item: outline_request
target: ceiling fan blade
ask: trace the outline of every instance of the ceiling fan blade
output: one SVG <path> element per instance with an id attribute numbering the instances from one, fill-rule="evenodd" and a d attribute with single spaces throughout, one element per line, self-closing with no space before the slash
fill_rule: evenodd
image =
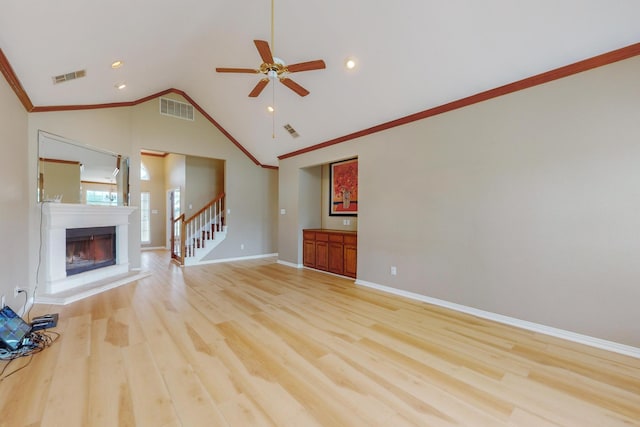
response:
<path id="1" fill-rule="evenodd" d="M 269 83 L 269 79 L 264 78 L 266 79 L 261 79 L 254 88 L 249 95 L 249 97 L 255 97 L 259 96 L 259 95 L 267 85 Z"/>
<path id="2" fill-rule="evenodd" d="M 281 78 L 280 80 L 282 84 L 286 86 L 295 92 L 299 95 L 304 97 L 305 96 L 309 94 L 310 92 L 292 80 L 288 78 Z"/>
<path id="3" fill-rule="evenodd" d="M 270 49 L 269 45 L 267 41 L 259 40 L 254 40 L 254 42 L 259 53 L 264 63 L 272 64 L 274 63 L 273 56 Z"/>
<path id="4" fill-rule="evenodd" d="M 286 66 L 288 72 L 292 73 L 297 72 L 314 70 L 327 68 L 323 60 L 316 60 L 300 63 L 294 64 Z"/>
<path id="5" fill-rule="evenodd" d="M 216 72 L 227 73 L 248 73 L 255 74 L 260 72 L 261 71 L 255 69 L 241 68 L 216 68 Z"/>

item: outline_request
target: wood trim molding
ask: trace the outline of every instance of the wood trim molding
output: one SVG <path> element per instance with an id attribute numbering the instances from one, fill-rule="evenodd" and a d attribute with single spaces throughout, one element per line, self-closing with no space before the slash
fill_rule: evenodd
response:
<path id="1" fill-rule="evenodd" d="M 141 151 L 141 156 L 158 157 L 163 158 L 167 157 L 169 153 L 159 153 L 151 152 Z"/>
<path id="2" fill-rule="evenodd" d="M 565 66 L 505 85 L 479 93 L 407 116 L 340 137 L 298 150 L 278 156 L 279 161 L 288 158 L 368 135 L 454 110 L 529 88 L 556 80 L 599 67 L 640 55 L 640 42 L 632 45 L 603 54 Z"/>
<path id="3" fill-rule="evenodd" d="M 640 55 L 640 42 L 631 45 L 546 72 L 495 88 L 394 120 L 298 150 L 278 156 L 279 161 L 285 159 L 358 138 L 392 128 L 478 103 L 556 80 L 599 67 Z M 0 70 L 28 112 L 42 112 L 84 110 L 135 106 L 153 99 L 173 92 L 183 97 L 238 148 L 257 165 L 269 169 L 278 169 L 278 166 L 263 165 L 227 131 L 188 95 L 184 91 L 172 88 L 130 102 L 83 105 L 43 106 L 34 107 L 4 54 L 0 48 Z"/>
<path id="4" fill-rule="evenodd" d="M 78 161 L 65 160 L 49 158 L 45 158 L 39 157 L 39 161 L 43 162 L 52 163 L 70 164 L 75 165 L 79 165 L 82 164 Z"/>
<path id="5" fill-rule="evenodd" d="M 88 184 L 105 186 L 112 187 L 116 185 L 115 183 L 100 182 L 96 181 L 92 181 L 80 180 L 81 184 Z"/>
<path id="6" fill-rule="evenodd" d="M 79 105 L 47 106 L 42 106 L 34 107 L 31 112 L 37 113 L 40 112 L 63 111 L 78 110 L 84 110 L 135 106 L 170 93 L 174 93 L 183 97 L 212 124 L 258 166 L 264 166 L 245 148 L 227 131 L 187 94 L 183 91 L 175 88 L 172 88 L 132 101 L 117 103 Z"/>
<path id="7" fill-rule="evenodd" d="M 31 112 L 34 107 L 26 92 L 22 86 L 18 78 L 7 59 L 1 48 L 0 50 L 0 71 L 4 76 L 10 87 L 11 87 L 26 110 L 27 112 Z"/>

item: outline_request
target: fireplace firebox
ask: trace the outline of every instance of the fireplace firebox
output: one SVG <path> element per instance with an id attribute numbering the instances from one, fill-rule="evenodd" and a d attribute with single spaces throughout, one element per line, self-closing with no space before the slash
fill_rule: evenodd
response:
<path id="1" fill-rule="evenodd" d="M 104 227 L 74 228 L 70 229 L 66 229 L 66 274 L 69 276 L 92 270 L 109 266 L 116 264 L 116 226 L 106 226 Z"/>

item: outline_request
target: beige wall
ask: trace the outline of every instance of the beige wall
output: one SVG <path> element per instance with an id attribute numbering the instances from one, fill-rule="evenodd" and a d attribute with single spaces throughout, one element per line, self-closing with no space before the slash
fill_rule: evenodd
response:
<path id="1" fill-rule="evenodd" d="M 226 223 L 229 227 L 229 232 L 225 241 L 214 250 L 212 256 L 218 258 L 227 258 L 258 255 L 277 252 L 277 185 L 278 171 L 257 166 L 221 133 L 196 111 L 196 118 L 193 122 L 160 115 L 158 111 L 158 100 L 153 100 L 135 107 L 132 117 L 134 130 L 133 143 L 136 149 L 144 148 L 183 154 L 189 156 L 209 157 L 226 161 L 224 182 L 226 194 L 226 207 L 232 211 L 226 215 Z M 132 169 L 139 168 L 139 156 L 134 158 Z M 179 95 L 168 95 L 173 98 L 184 101 Z"/>
<path id="2" fill-rule="evenodd" d="M 34 184 L 37 174 L 37 133 L 39 129 L 76 141 L 131 157 L 131 171 L 140 171 L 140 149 L 153 149 L 161 151 L 178 152 L 188 155 L 215 158 L 225 161 L 225 182 L 227 193 L 227 207 L 233 212 L 226 217 L 230 228 L 226 241 L 214 251 L 215 258 L 225 258 L 258 255 L 277 252 L 277 213 L 275 209 L 277 201 L 277 171 L 258 167 L 219 131 L 196 111 L 196 121 L 187 121 L 160 115 L 158 107 L 159 100 L 155 99 L 134 107 L 78 111 L 35 113 L 28 115 L 29 167 L 26 179 L 33 177 Z M 140 267 L 140 234 L 139 211 L 132 213 L 129 229 L 129 257 L 132 267 Z M 132 206 L 139 206 L 141 184 L 139 174 L 134 172 L 130 178 L 130 187 Z M 37 229 L 39 218 L 35 209 L 36 191 L 33 185 L 28 199 L 34 209 L 31 219 L 31 227 Z M 31 248 L 38 248 L 38 236 L 35 232 L 30 241 Z M 38 256 L 31 251 L 30 267 L 35 267 Z M 35 284 L 35 275 L 30 282 Z M 184 100 L 176 95 L 177 99 Z"/>
<path id="3" fill-rule="evenodd" d="M 637 57 L 537 87 L 289 159 L 280 162 L 280 207 L 288 211 L 280 217 L 279 256 L 283 261 L 301 264 L 300 231 L 309 220 L 302 208 L 300 194 L 307 194 L 298 175 L 303 168 L 355 156 L 359 156 L 358 279 L 566 330 L 640 347 L 640 320 L 638 313 L 640 266 L 640 166 L 640 58 Z M 391 265 L 397 266 L 398 276 L 390 276 Z"/>
<path id="4" fill-rule="evenodd" d="M 141 161 L 145 164 L 150 175 L 150 181 L 140 181 L 141 191 L 150 192 L 151 206 L 151 240 L 149 244 L 143 244 L 142 247 L 165 247 L 167 243 L 167 194 L 170 189 L 181 189 L 181 210 L 188 217 L 201 208 L 224 190 L 224 160 L 190 156 L 172 153 L 164 157 L 142 154 Z"/>
<path id="5" fill-rule="evenodd" d="M 42 187 L 44 200 L 46 200 L 61 196 L 62 203 L 80 203 L 82 199 L 81 177 L 80 164 L 74 163 L 50 161 L 40 161 L 40 172 L 43 173 Z"/>
<path id="6" fill-rule="evenodd" d="M 186 215 L 191 216 L 217 196 L 224 191 L 224 161 L 217 159 L 189 156 L 186 159 L 186 172 L 185 201 L 187 208 Z"/>
<path id="7" fill-rule="evenodd" d="M 0 77 L 0 144 L 3 154 L 0 158 L 0 180 L 3 184 L 0 188 L 0 233 L 4 248 L 0 257 L 0 295 L 6 296 L 6 303 L 16 311 L 20 310 L 25 300 L 23 294 L 16 298 L 12 297 L 14 286 L 29 287 L 29 254 L 28 237 L 30 233 L 28 219 L 29 205 L 29 187 L 37 188 L 37 175 L 28 176 L 25 172 L 28 157 L 27 122 L 27 114 L 15 94 L 11 89 L 4 78 Z M 34 190 L 33 198 L 37 196 Z M 28 297 L 33 297 L 31 292 Z"/>
<path id="8" fill-rule="evenodd" d="M 179 154 L 171 153 L 165 158 L 164 169 L 167 182 L 167 190 L 179 190 L 181 194 L 180 199 L 180 213 L 185 213 L 185 201 L 182 193 L 185 191 L 186 179 L 186 156 Z"/>
<path id="9" fill-rule="evenodd" d="M 143 155 L 141 158 L 149 173 L 150 181 L 140 181 L 141 192 L 150 192 L 150 243 L 141 245 L 144 247 L 166 247 L 166 227 L 167 209 L 166 205 L 167 193 L 167 187 L 165 175 L 165 158 L 157 156 L 147 156 Z"/>

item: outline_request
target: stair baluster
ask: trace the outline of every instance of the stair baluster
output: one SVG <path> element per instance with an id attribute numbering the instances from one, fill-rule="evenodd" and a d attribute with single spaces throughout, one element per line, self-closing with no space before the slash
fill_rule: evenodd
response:
<path id="1" fill-rule="evenodd" d="M 212 241 L 215 237 L 216 232 L 223 232 L 223 201 L 226 194 L 222 193 L 186 220 L 184 213 L 174 220 L 171 229 L 171 242 L 172 258 L 181 265 L 185 265 L 185 258 L 196 256 L 197 249 L 201 249 L 205 247 L 207 241 Z"/>

